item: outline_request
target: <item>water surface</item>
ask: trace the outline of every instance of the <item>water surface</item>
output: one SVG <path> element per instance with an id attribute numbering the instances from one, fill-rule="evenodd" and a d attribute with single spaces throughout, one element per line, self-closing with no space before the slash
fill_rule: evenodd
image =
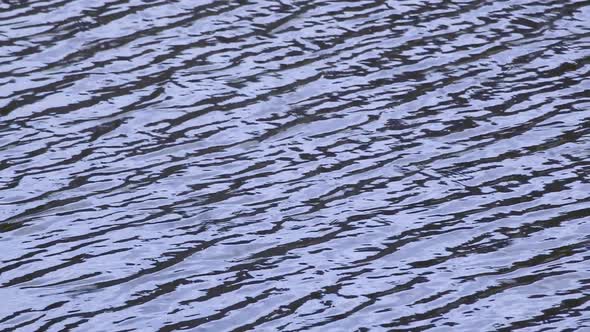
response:
<path id="1" fill-rule="evenodd" d="M 590 2 L 570 0 L 451 1 L 233 0 L 202 1 L 3 0 L 0 6 L 0 331 L 590 331 Z"/>

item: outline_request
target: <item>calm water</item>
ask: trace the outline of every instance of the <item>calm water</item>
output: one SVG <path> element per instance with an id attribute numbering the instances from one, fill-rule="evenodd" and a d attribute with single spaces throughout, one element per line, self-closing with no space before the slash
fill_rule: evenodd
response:
<path id="1" fill-rule="evenodd" d="M 0 4 L 0 331 L 523 331 L 590 331 L 590 2 L 570 0 L 450 1 L 420 0 L 359 1 L 169 0 L 2 0 Z"/>

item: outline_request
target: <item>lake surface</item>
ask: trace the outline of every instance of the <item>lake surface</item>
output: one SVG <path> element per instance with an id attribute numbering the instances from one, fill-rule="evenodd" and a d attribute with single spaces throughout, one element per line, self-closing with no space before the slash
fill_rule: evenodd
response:
<path id="1" fill-rule="evenodd" d="M 590 2 L 573 0 L 447 1 L 425 0 L 356 1 L 185 0 L 169 1 L 5 0 L 0 4 L 0 331 L 522 331 L 590 331 Z"/>

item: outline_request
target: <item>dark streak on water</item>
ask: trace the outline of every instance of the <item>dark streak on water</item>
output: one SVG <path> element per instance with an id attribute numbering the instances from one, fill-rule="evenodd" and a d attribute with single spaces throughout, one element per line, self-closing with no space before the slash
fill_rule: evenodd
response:
<path id="1" fill-rule="evenodd" d="M 590 331 L 590 2 L 570 0 L 266 1 L 262 0 L 172 1 L 2 0 L 0 8 L 0 331 L 384 331 Z"/>

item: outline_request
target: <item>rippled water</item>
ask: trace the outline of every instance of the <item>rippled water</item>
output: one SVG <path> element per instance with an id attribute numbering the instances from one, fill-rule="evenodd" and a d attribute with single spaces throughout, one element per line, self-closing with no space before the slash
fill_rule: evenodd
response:
<path id="1" fill-rule="evenodd" d="M 425 331 L 590 331 L 590 2 L 570 0 L 450 1 L 419 0 L 361 1 L 181 0 L 171 1 L 3 0 L 0 9 L 0 331 Z"/>

